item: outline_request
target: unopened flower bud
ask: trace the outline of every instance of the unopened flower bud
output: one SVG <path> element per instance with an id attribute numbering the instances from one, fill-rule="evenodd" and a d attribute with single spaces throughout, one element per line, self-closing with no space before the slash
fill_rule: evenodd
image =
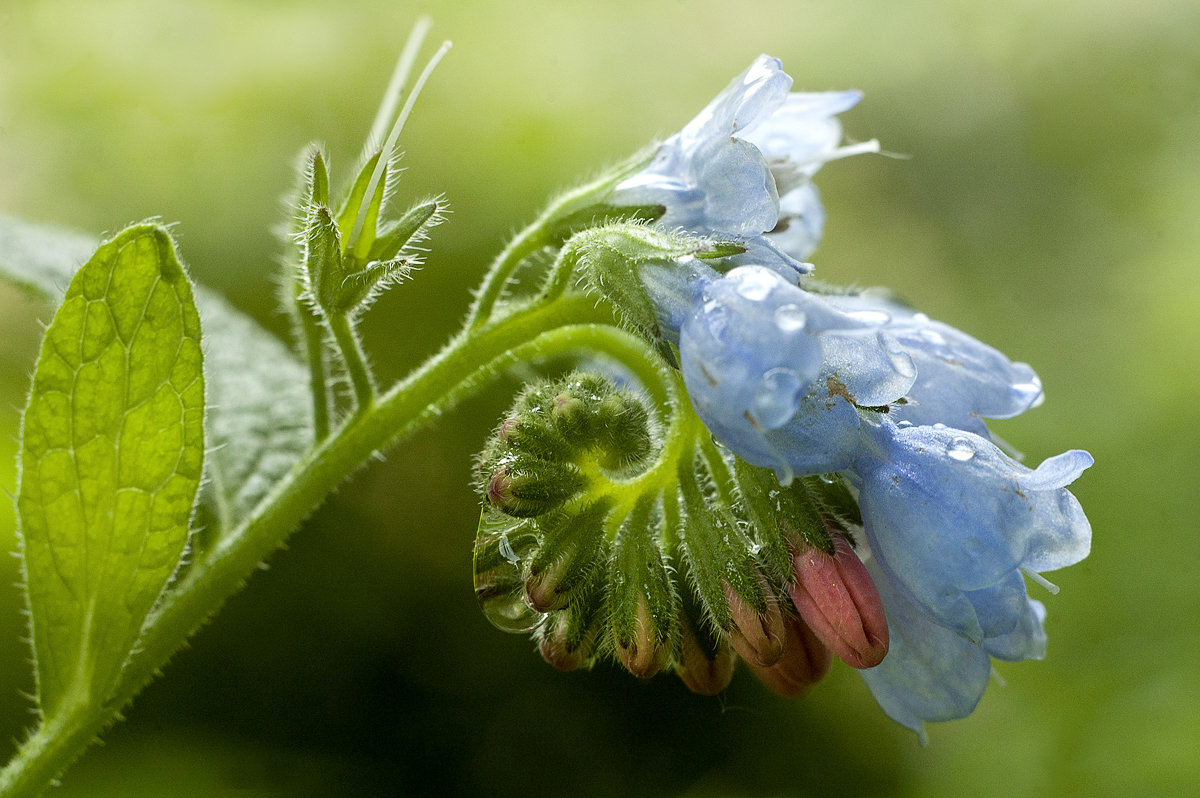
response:
<path id="1" fill-rule="evenodd" d="M 697 626 L 688 618 L 682 618 L 681 629 L 680 661 L 675 665 L 675 671 L 688 689 L 700 695 L 712 696 L 721 692 L 729 685 L 734 671 L 735 655 L 727 643 L 711 634 L 707 629 Z"/>
<path id="2" fill-rule="evenodd" d="M 789 698 L 802 696 L 827 673 L 832 661 L 832 654 L 802 619 L 789 612 L 784 615 L 785 636 L 786 640 L 783 655 L 774 665 L 766 668 L 750 664 L 750 670 L 773 692 Z"/>
<path id="3" fill-rule="evenodd" d="M 881 663 L 888 650 L 888 626 L 879 594 L 865 567 L 845 538 L 837 534 L 834 538 L 835 551 L 832 556 L 812 547 L 797 550 L 793 556 L 794 583 L 789 588 L 795 607 L 817 636 L 845 662 L 855 668 L 871 668 Z"/>
<path id="4" fill-rule="evenodd" d="M 758 611 L 727 583 L 723 585 L 733 626 L 729 629 L 729 641 L 734 650 L 750 664 L 766 667 L 778 661 L 784 652 L 785 632 L 782 613 L 761 573 L 758 580 L 766 600 L 764 610 Z"/>
<path id="5" fill-rule="evenodd" d="M 590 661 L 594 655 L 602 625 L 600 621 L 602 601 L 602 591 L 593 583 L 582 597 L 568 608 L 549 614 L 539 632 L 539 651 L 546 662 L 561 671 L 576 670 Z"/>
<path id="6" fill-rule="evenodd" d="M 485 497 L 488 503 L 505 514 L 516 517 L 530 517 L 543 514 L 560 506 L 585 486 L 587 480 L 574 465 L 523 458 L 500 463 L 488 478 L 485 487 Z"/>
<path id="7" fill-rule="evenodd" d="M 644 596 L 639 596 L 635 608 L 635 622 L 632 629 L 616 632 L 613 637 L 618 658 L 626 669 L 634 676 L 640 678 L 649 678 L 657 674 L 666 663 L 669 652 L 665 639 L 650 611 L 648 602 Z"/>
<path id="8" fill-rule="evenodd" d="M 544 532 L 542 543 L 530 561 L 525 577 L 524 588 L 526 599 L 532 608 L 542 612 L 561 609 L 570 602 L 575 591 L 586 585 L 607 560 L 604 542 L 604 523 L 611 506 L 608 501 L 597 501 L 575 515 L 561 517 L 545 522 L 539 519 L 539 525 Z"/>
<path id="9" fill-rule="evenodd" d="M 607 600 L 612 643 L 619 660 L 632 674 L 646 679 L 661 670 L 677 643 L 679 606 L 670 573 L 656 539 L 656 529 L 653 524 L 655 496 L 647 494 L 640 497 L 633 510 L 622 525 L 615 541 L 607 575 L 608 589 Z"/>

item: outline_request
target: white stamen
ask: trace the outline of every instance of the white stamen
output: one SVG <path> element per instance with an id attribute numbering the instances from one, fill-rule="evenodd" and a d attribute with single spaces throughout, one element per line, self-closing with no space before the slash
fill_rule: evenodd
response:
<path id="1" fill-rule="evenodd" d="M 993 665 L 990 670 L 990 677 L 1002 688 L 1007 687 L 1007 682 L 1002 675 L 998 672 Z"/>
<path id="2" fill-rule="evenodd" d="M 393 152 L 400 133 L 423 87 L 440 61 L 452 46 L 451 42 L 445 41 L 427 64 L 414 85 L 381 150 L 380 155 L 369 181 L 359 210 L 347 241 L 346 251 L 353 251 L 359 239 L 371 201 Z"/>
<path id="3" fill-rule="evenodd" d="M 1057 595 L 1061 589 L 1058 586 L 1052 583 L 1040 574 L 1025 566 L 1021 566 L 1020 569 L 1025 575 L 1048 591 L 1051 595 Z"/>
<path id="4" fill-rule="evenodd" d="M 881 152 L 879 140 L 872 139 L 867 141 L 840 147 L 834 150 L 822 159 L 825 163 L 860 154 L 877 153 Z"/>

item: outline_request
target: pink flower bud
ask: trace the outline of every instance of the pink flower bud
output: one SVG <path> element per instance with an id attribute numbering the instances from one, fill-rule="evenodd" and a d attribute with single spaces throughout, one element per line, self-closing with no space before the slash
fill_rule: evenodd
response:
<path id="1" fill-rule="evenodd" d="M 889 640 L 887 623 L 880 597 L 865 567 L 848 542 L 842 536 L 834 535 L 835 553 L 831 556 L 811 546 L 794 552 L 792 558 L 794 582 L 789 588 L 795 607 L 818 638 L 845 662 L 855 668 L 869 668 L 878 665 L 887 653 Z"/>
<path id="2" fill-rule="evenodd" d="M 779 660 L 783 653 L 785 636 L 782 614 L 766 581 L 760 574 L 759 579 L 763 592 L 768 598 L 766 613 L 760 614 L 752 607 L 727 583 L 723 585 L 733 623 L 729 633 L 729 643 L 742 658 L 751 664 L 767 667 Z"/>
<path id="3" fill-rule="evenodd" d="M 782 696 L 790 698 L 802 696 L 827 673 L 832 661 L 832 654 L 802 619 L 789 613 L 784 616 L 786 639 L 783 655 L 775 665 L 765 668 L 750 664 L 750 669 L 769 689 Z"/>
<path id="4" fill-rule="evenodd" d="M 641 596 L 637 605 L 637 622 L 635 634 L 629 641 L 615 640 L 615 646 L 618 659 L 629 672 L 636 677 L 646 679 L 650 678 L 658 673 L 666 663 L 668 655 L 668 649 L 661 641 L 650 614 L 647 601 Z"/>
<path id="5" fill-rule="evenodd" d="M 703 645 L 687 619 L 683 618 L 681 622 L 681 660 L 675 667 L 675 671 L 689 690 L 701 695 L 712 696 L 721 692 L 729 685 L 734 671 L 735 657 L 733 652 L 724 641 L 717 642 L 714 650 L 710 650 Z"/>

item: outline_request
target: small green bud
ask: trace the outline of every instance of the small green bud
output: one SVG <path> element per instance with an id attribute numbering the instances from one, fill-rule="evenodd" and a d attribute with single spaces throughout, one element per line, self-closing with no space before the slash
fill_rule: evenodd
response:
<path id="1" fill-rule="evenodd" d="M 532 458 L 524 458 L 501 461 L 494 469 L 488 479 L 484 491 L 487 502 L 493 507 L 508 515 L 516 517 L 530 517 L 543 514 L 559 507 L 586 486 L 588 480 L 574 465 L 550 462 Z"/>
<path id="2" fill-rule="evenodd" d="M 544 530 L 541 544 L 530 560 L 525 580 L 526 601 L 536 610 L 544 612 L 561 609 L 567 605 L 576 590 L 588 583 L 607 559 L 604 545 L 605 521 L 611 508 L 609 501 L 601 500 L 591 504 L 575 515 L 539 520 L 539 527 Z"/>
<path id="3" fill-rule="evenodd" d="M 579 592 L 569 606 L 561 610 L 549 613 L 539 630 L 539 650 L 544 660 L 560 671 L 575 670 L 590 662 L 596 654 L 603 626 L 603 592 L 599 579 L 595 579 Z"/>
<path id="4" fill-rule="evenodd" d="M 713 633 L 696 615 L 685 612 L 680 620 L 681 640 L 675 668 L 676 673 L 690 690 L 701 695 L 713 696 L 727 688 L 732 678 L 735 662 L 734 652 L 722 637 Z"/>
<path id="5" fill-rule="evenodd" d="M 671 577 L 655 538 L 655 522 L 651 498 L 643 496 L 622 526 L 615 542 L 608 578 L 608 602 L 612 642 L 618 658 L 628 671 L 639 678 L 649 678 L 662 669 L 673 651 L 677 648 L 679 607 Z"/>

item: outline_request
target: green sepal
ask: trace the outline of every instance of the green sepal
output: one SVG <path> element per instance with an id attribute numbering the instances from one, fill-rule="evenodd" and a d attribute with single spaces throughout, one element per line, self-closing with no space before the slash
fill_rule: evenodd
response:
<path id="1" fill-rule="evenodd" d="M 379 214 L 386 193 L 389 164 L 384 163 L 380 177 L 368 204 L 362 226 L 356 241 L 349 241 L 356 221 L 362 210 L 371 178 L 383 153 L 377 151 L 365 161 L 342 204 L 337 215 L 337 226 L 346 251 L 342 254 L 362 262 L 366 262 L 371 249 L 376 240 Z"/>
<path id="2" fill-rule="evenodd" d="M 335 315 L 343 311 L 342 300 L 347 276 L 343 268 L 340 234 L 328 206 L 316 205 L 310 208 L 304 232 L 304 267 L 308 282 L 310 294 L 320 311 L 328 315 Z"/>
<path id="3" fill-rule="evenodd" d="M 656 536 L 658 517 L 654 506 L 657 496 L 641 495 L 632 511 L 622 524 L 615 541 L 609 567 L 607 604 L 611 641 L 622 664 L 636 676 L 649 677 L 662 668 L 671 654 L 679 647 L 679 600 Z"/>
<path id="4" fill-rule="evenodd" d="M 445 207 L 445 202 L 436 198 L 417 203 L 397 220 L 384 227 L 371 247 L 367 257 L 369 261 L 390 261 L 396 259 L 404 249 L 412 243 L 423 239 L 428 230 L 440 222 L 442 218 L 441 214 Z"/>
<path id="5" fill-rule="evenodd" d="M 577 233 L 590 228 L 600 227 L 618 222 L 654 223 L 666 213 L 666 207 L 660 204 L 630 205 L 615 205 L 602 202 L 576 209 L 555 218 L 546 230 L 547 238 L 556 243 L 562 243 Z"/>
<path id="6" fill-rule="evenodd" d="M 734 621 L 725 591 L 726 584 L 757 614 L 767 613 L 768 602 L 762 588 L 754 553 L 755 545 L 743 533 L 739 522 L 730 509 L 707 499 L 709 476 L 697 457 L 680 462 L 678 487 L 682 508 L 681 522 L 685 527 L 678 532 L 682 551 L 687 561 L 697 593 L 713 621 L 722 630 L 729 631 Z"/>
<path id="7" fill-rule="evenodd" d="M 321 151 L 314 147 L 308 159 L 306 171 L 308 191 L 306 199 L 308 207 L 324 206 L 329 208 L 330 202 L 329 177 L 327 164 Z"/>
<path id="8" fill-rule="evenodd" d="M 619 320 L 623 326 L 647 338 L 661 349 L 666 349 L 654 304 L 650 299 L 645 272 L 650 267 L 674 269 L 690 258 L 722 258 L 745 251 L 739 244 L 658 229 L 644 224 L 621 222 L 583 231 L 570 239 L 563 250 L 576 252 L 577 269 L 587 285 L 600 293 L 616 307 Z"/>
<path id="9" fill-rule="evenodd" d="M 737 458 L 734 469 L 742 509 L 750 522 L 759 546 L 759 558 L 777 582 L 791 581 L 791 551 L 804 548 L 804 542 L 828 554 L 833 555 L 833 540 L 820 507 L 809 494 L 814 478 L 795 479 L 788 487 L 781 485 L 772 469 L 752 466 Z"/>
<path id="10" fill-rule="evenodd" d="M 128 228 L 103 245 L 74 276 L 44 338 L 23 423 L 17 502 L 40 708 L 44 718 L 106 700 L 137 641 L 143 621 L 180 562 L 203 468 L 205 395 L 199 318 L 191 288 L 166 228 L 150 223 Z"/>

